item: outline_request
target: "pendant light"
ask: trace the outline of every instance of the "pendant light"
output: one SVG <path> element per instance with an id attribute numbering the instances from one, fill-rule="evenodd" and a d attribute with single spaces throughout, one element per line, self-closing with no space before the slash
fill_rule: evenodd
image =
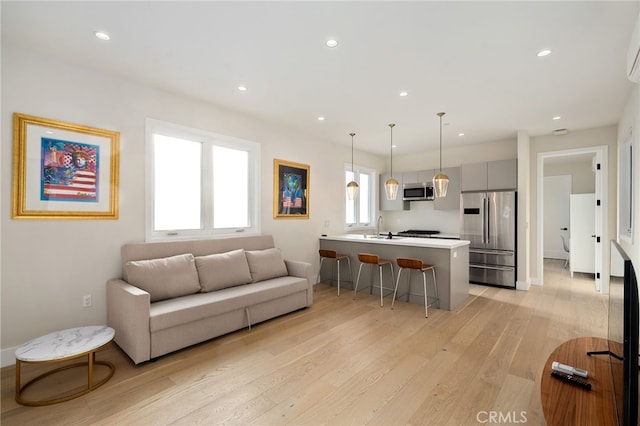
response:
<path id="1" fill-rule="evenodd" d="M 433 185 L 436 198 L 437 197 L 445 197 L 447 193 L 448 186 L 449 180 L 448 176 L 442 172 L 442 118 L 445 114 L 445 112 L 441 112 L 437 113 L 440 119 L 440 164 L 439 173 L 436 174 L 433 179 Z"/>
<path id="2" fill-rule="evenodd" d="M 359 185 L 354 179 L 347 184 L 347 194 L 348 200 L 354 200 L 357 198 L 359 190 Z M 356 135 L 353 132 L 348 134 L 351 136 L 351 152 L 352 178 L 355 177 L 354 171 L 353 160 L 353 137 Z"/>
<path id="3" fill-rule="evenodd" d="M 391 158 L 390 156 L 391 164 L 391 177 L 385 181 L 385 188 L 386 196 L 387 200 L 395 200 L 397 196 L 399 185 L 398 181 L 393 177 L 393 127 L 396 125 L 392 123 L 388 125 L 391 130 Z"/>

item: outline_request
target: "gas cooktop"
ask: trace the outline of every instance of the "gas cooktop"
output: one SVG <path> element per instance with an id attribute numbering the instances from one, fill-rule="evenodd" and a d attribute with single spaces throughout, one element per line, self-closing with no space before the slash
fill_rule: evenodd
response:
<path id="1" fill-rule="evenodd" d="M 411 230 L 402 231 L 397 233 L 398 236 L 413 237 L 420 237 L 427 238 L 431 236 L 431 235 L 435 235 L 440 233 L 440 231 L 432 230 L 415 230 L 409 229 Z"/>

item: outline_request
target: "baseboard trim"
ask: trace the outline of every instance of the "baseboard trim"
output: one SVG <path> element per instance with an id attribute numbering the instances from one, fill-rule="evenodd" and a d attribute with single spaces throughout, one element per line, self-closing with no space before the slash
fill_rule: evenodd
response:
<path id="1" fill-rule="evenodd" d="M 10 348 L 1 350 L 0 353 L 0 368 L 3 368 L 9 366 L 15 365 L 15 351 L 16 351 L 18 347 L 16 347 L 18 346 Z"/>
<path id="2" fill-rule="evenodd" d="M 530 289 L 530 284 L 526 281 L 516 281 L 516 290 L 527 291 Z"/>

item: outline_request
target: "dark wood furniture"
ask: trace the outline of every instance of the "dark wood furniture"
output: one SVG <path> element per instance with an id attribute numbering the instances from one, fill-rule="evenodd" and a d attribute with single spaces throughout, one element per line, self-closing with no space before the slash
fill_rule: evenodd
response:
<path id="1" fill-rule="evenodd" d="M 541 399 L 545 420 L 548 426 L 563 425 L 595 425 L 604 426 L 616 424 L 616 414 L 608 355 L 586 355 L 590 351 L 607 351 L 607 339 L 592 337 L 582 337 L 569 340 L 557 347 L 548 358 L 542 373 L 541 386 Z M 584 380 L 592 384 L 592 389 L 588 390 L 551 376 L 551 365 L 555 361 L 588 371 L 588 378 Z"/>

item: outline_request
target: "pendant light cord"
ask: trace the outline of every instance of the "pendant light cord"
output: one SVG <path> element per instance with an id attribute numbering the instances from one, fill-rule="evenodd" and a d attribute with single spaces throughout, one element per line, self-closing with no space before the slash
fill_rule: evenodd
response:
<path id="1" fill-rule="evenodd" d="M 353 138 L 355 135 L 356 134 L 352 132 L 352 133 L 348 134 L 351 136 L 352 142 L 351 152 L 352 162 L 352 175 L 354 172 L 354 165 L 353 161 L 354 155 L 354 149 Z"/>
<path id="2" fill-rule="evenodd" d="M 443 112 L 441 112 L 437 114 L 439 116 L 440 120 L 440 147 L 439 151 L 440 163 L 439 171 L 442 172 L 442 118 L 445 113 Z"/>
<path id="3" fill-rule="evenodd" d="M 390 165 L 391 176 L 393 179 L 393 142 L 392 144 L 393 136 L 393 127 L 396 125 L 392 123 L 393 124 L 389 124 L 390 130 L 391 128 L 390 153 L 390 159 L 391 167 Z"/>

